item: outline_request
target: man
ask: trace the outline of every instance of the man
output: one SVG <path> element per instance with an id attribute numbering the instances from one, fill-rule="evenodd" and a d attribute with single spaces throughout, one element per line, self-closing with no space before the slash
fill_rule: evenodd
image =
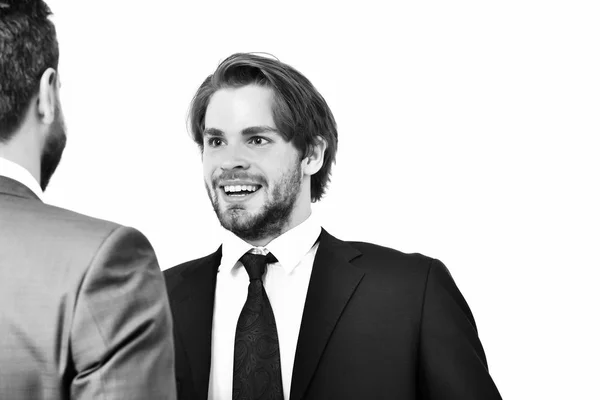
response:
<path id="1" fill-rule="evenodd" d="M 174 360 L 172 325 L 164 281 L 151 245 L 141 233 L 133 229 L 82 215 L 42 203 L 42 194 L 59 162 L 66 140 L 59 96 L 58 47 L 54 25 L 48 18 L 50 10 L 42 0 L 0 0 L 0 399 L 22 400 L 89 399 L 175 399 Z"/>
<path id="2" fill-rule="evenodd" d="M 178 399 L 187 399 L 430 399 L 501 399 L 490 376 L 471 312 L 442 262 L 417 254 L 407 254 L 368 243 L 340 241 L 321 228 L 311 211 L 311 202 L 323 197 L 337 149 L 337 128 L 329 107 L 309 81 L 295 69 L 278 61 L 251 54 L 235 54 L 223 61 L 198 89 L 189 113 L 193 136 L 202 151 L 205 184 L 219 221 L 226 230 L 222 245 L 214 254 L 165 270 L 174 323 Z"/>

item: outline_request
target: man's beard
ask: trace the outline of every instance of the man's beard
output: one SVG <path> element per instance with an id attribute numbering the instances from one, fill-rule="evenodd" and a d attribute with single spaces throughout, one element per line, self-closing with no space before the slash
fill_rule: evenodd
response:
<path id="1" fill-rule="evenodd" d="M 59 164 L 65 147 L 67 138 L 66 135 L 64 121 L 61 110 L 58 106 L 56 111 L 57 119 L 52 124 L 44 145 L 41 161 L 40 180 L 40 186 L 44 192 L 49 183 L 51 178 Z"/>
<path id="2" fill-rule="evenodd" d="M 300 161 L 296 166 L 292 168 L 277 182 L 272 186 L 271 198 L 267 197 L 261 209 L 255 215 L 250 215 L 243 205 L 230 205 L 228 209 L 222 210 L 219 203 L 217 179 L 213 179 L 212 184 L 213 191 L 209 190 L 208 183 L 206 187 L 215 212 L 222 226 L 247 242 L 255 241 L 270 237 L 277 237 L 282 233 L 289 221 L 301 188 L 302 175 Z M 266 191 L 264 184 L 261 189 Z"/>

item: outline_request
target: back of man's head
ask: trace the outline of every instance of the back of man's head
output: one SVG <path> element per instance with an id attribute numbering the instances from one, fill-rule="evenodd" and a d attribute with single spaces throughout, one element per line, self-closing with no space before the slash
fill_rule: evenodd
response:
<path id="1" fill-rule="evenodd" d="M 0 0 L 0 144 L 9 141 L 23 121 L 31 100 L 39 91 L 39 82 L 42 75 L 48 68 L 57 69 L 59 56 L 58 44 L 54 24 L 48 18 L 52 12 L 43 0 Z"/>

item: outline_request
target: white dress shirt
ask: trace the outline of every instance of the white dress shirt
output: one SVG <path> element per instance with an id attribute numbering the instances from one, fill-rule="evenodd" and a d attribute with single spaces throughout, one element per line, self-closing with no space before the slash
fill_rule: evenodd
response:
<path id="1" fill-rule="evenodd" d="M 0 175 L 10 178 L 24 185 L 30 189 L 38 198 L 42 199 L 43 193 L 39 183 L 38 182 L 29 171 L 20 165 L 4 158 L 0 156 Z"/>
<path id="2" fill-rule="evenodd" d="M 295 353 L 303 311 L 314 260 L 318 245 L 317 240 L 322 229 L 312 214 L 307 220 L 273 240 L 263 248 L 256 248 L 263 254 L 270 252 L 278 259 L 277 263 L 267 265 L 263 279 L 263 283 L 275 316 L 279 342 L 284 400 L 289 399 Z M 243 306 L 246 300 L 249 282 L 248 274 L 239 260 L 244 254 L 255 247 L 247 243 L 229 231 L 224 231 L 221 262 L 217 276 L 212 330 L 211 365 L 208 400 L 232 399 L 234 348 L 236 325 Z"/>

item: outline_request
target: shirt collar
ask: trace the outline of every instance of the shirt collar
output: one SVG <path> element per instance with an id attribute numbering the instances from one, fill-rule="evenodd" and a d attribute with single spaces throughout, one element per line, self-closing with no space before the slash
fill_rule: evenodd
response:
<path id="1" fill-rule="evenodd" d="M 321 232 L 321 226 L 319 225 L 315 216 L 312 213 L 305 221 L 276 238 L 264 247 L 275 256 L 280 264 L 287 274 L 291 274 L 296 267 L 313 246 L 317 240 Z M 221 265 L 220 269 L 230 271 L 236 266 L 237 262 L 243 255 L 255 247 L 236 236 L 231 231 L 224 230 Z"/>
<path id="2" fill-rule="evenodd" d="M 43 193 L 41 188 L 38 182 L 29 171 L 20 165 L 2 157 L 0 157 L 0 175 L 10 178 L 24 185 L 28 188 L 41 200 L 43 200 Z"/>

